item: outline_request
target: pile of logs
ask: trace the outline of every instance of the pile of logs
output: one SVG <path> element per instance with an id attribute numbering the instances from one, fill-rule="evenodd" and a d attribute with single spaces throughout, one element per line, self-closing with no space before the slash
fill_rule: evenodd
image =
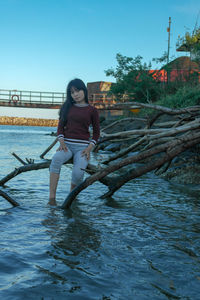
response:
<path id="1" fill-rule="evenodd" d="M 125 131 L 109 134 L 105 132 L 112 127 L 127 119 L 122 119 L 114 122 L 101 130 L 101 137 L 96 149 L 97 152 L 100 144 L 106 141 L 118 142 L 130 139 L 132 144 L 113 155 L 108 159 L 102 162 L 100 166 L 89 164 L 86 170 L 90 175 L 67 196 L 61 208 L 69 208 L 72 202 L 81 191 L 96 181 L 99 181 L 108 186 L 108 192 L 101 197 L 110 197 L 122 186 L 129 181 L 153 170 L 159 170 L 166 171 L 175 157 L 186 150 L 200 143 L 200 106 L 194 106 L 181 109 L 170 109 L 166 107 L 148 104 L 131 102 L 124 104 L 129 108 L 136 105 L 142 108 L 147 108 L 157 111 L 152 118 L 147 117 L 141 121 L 145 122 L 144 128 Z M 21 161 L 24 165 L 20 168 L 16 169 L 5 177 L 0 180 L 0 185 L 4 185 L 9 180 L 22 172 L 49 167 L 50 161 L 43 161 L 37 164 L 33 162 L 27 164 Z M 120 175 L 112 174 L 116 171 L 131 164 L 141 162 L 135 167 L 130 167 Z M 158 122 L 159 118 L 164 115 L 169 115 L 173 116 L 173 121 Z M 55 140 L 40 157 L 44 160 L 44 155 L 54 146 L 57 140 Z M 134 121 L 134 117 L 131 119 Z"/>

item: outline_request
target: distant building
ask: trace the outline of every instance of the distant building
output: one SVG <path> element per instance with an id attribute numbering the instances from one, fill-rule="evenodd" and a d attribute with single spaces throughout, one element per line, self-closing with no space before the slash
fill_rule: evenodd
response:
<path id="1" fill-rule="evenodd" d="M 175 59 L 164 66 L 159 70 L 148 70 L 149 74 L 151 74 L 155 81 L 162 83 L 173 82 L 186 82 L 191 79 L 190 75 L 195 75 L 194 79 L 200 82 L 200 63 L 196 61 L 193 61 L 190 57 L 186 56 L 182 56 Z M 100 81 L 95 82 L 91 82 L 87 83 L 88 95 L 89 102 L 113 104 L 117 102 L 122 100 L 123 102 L 127 100 L 125 93 L 124 98 L 116 99 L 115 95 L 110 95 L 108 92 L 110 91 L 111 87 L 114 83 L 112 82 Z M 184 45 L 182 45 L 182 50 L 178 49 L 177 51 L 187 51 L 187 48 L 184 48 Z M 138 76 L 138 80 L 140 80 L 140 76 Z"/>
<path id="2" fill-rule="evenodd" d="M 113 84 L 112 82 L 98 81 L 96 82 L 91 82 L 87 83 L 88 95 L 89 102 L 90 101 L 96 101 L 96 99 L 100 99 L 102 100 L 106 98 L 108 93 L 110 89 L 112 84 Z"/>
<path id="3" fill-rule="evenodd" d="M 186 56 L 182 56 L 175 59 L 168 64 L 163 67 L 161 71 L 164 76 L 163 76 L 161 81 L 166 81 L 167 75 L 168 77 L 168 81 L 172 82 L 177 81 L 187 81 L 190 75 L 194 74 L 195 73 L 199 78 L 199 83 L 200 81 L 200 67 L 199 63 L 191 60 L 190 57 Z"/>

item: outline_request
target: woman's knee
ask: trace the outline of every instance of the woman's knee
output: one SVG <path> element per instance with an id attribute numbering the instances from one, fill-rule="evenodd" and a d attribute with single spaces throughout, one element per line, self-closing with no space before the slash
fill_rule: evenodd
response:
<path id="1" fill-rule="evenodd" d="M 60 172 L 62 165 L 66 160 L 65 156 L 64 158 L 64 153 L 61 152 L 63 151 L 59 151 L 57 152 L 56 152 L 52 158 L 51 165 L 50 163 L 50 168 L 49 168 L 51 173 L 58 173 L 56 174 L 60 173 Z"/>
<path id="2" fill-rule="evenodd" d="M 80 184 L 83 180 L 84 175 L 84 171 L 79 168 L 73 168 L 72 175 L 72 182 L 75 186 L 76 185 Z"/>

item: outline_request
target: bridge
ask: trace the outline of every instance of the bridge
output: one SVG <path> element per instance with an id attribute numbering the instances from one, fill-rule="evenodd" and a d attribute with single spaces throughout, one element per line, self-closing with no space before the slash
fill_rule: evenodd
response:
<path id="1" fill-rule="evenodd" d="M 0 89 L 0 106 L 13 107 L 39 108 L 59 109 L 64 102 L 66 98 L 66 93 L 56 92 L 52 92 L 30 91 L 12 90 Z M 115 104 L 120 104 L 122 101 L 116 101 L 113 96 L 109 97 L 106 93 L 101 93 L 97 94 L 93 94 L 89 95 L 89 102 L 96 107 L 101 110 L 117 110 L 120 108 L 115 107 Z"/>

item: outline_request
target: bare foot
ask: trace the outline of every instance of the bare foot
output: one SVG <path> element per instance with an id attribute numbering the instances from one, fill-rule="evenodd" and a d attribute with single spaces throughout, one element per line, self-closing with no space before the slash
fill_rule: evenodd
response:
<path id="1" fill-rule="evenodd" d="M 56 200 L 54 199 L 49 199 L 48 205 L 54 206 L 58 205 L 56 203 Z"/>

